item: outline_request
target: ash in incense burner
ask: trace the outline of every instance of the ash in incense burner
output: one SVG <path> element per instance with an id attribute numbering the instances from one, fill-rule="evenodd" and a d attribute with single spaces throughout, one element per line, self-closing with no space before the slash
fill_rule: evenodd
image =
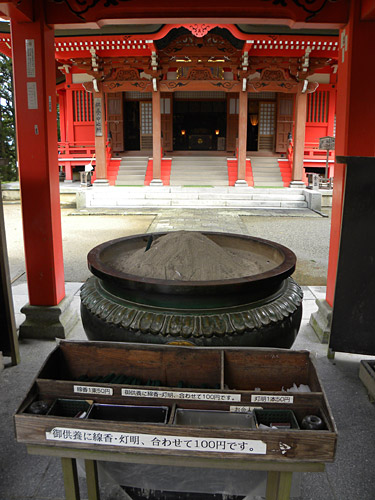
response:
<path id="1" fill-rule="evenodd" d="M 258 346 L 291 347 L 300 326 L 302 307 L 302 290 L 289 276 L 294 272 L 296 259 L 292 251 L 277 243 L 247 236 L 223 233 L 181 232 L 145 234 L 106 242 L 90 251 L 87 264 L 94 275 L 83 286 L 81 292 L 81 316 L 88 339 L 136 342 L 159 343 L 184 343 L 209 346 L 225 345 L 232 346 Z"/>

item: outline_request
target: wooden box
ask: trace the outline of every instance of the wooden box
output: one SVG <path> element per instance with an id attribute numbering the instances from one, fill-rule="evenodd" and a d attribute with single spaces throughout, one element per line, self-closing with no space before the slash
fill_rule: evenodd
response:
<path id="1" fill-rule="evenodd" d="M 61 341 L 45 362 L 15 416 L 16 440 L 31 445 L 103 450 L 119 453 L 139 453 L 189 456 L 239 458 L 246 460 L 290 462 L 330 462 L 334 459 L 337 436 L 336 427 L 323 390 L 308 352 L 277 349 L 251 348 L 208 348 L 102 342 L 83 342 Z M 280 410 L 292 410 L 299 428 L 258 428 L 253 421 L 238 426 L 235 417 L 216 421 L 215 416 L 226 413 L 252 412 L 254 408 L 261 408 L 277 415 Z M 71 409 L 64 414 L 32 414 L 29 405 L 44 400 L 50 408 L 57 400 L 60 406 L 78 404 L 77 413 Z M 125 412 L 117 405 L 139 408 L 139 413 L 156 415 L 166 406 L 167 417 L 162 421 L 139 418 L 136 422 L 118 416 Z M 323 430 L 301 430 L 301 421 L 307 415 L 318 415 L 325 425 Z M 185 410 L 201 410 L 204 418 L 193 425 L 191 419 L 175 419 L 176 411 Z M 90 411 L 85 410 L 94 404 L 110 413 L 105 419 L 90 417 Z M 312 392 L 286 392 L 293 385 L 307 384 Z M 93 415 L 105 414 L 94 410 Z M 228 424 L 216 423 L 228 420 Z"/>

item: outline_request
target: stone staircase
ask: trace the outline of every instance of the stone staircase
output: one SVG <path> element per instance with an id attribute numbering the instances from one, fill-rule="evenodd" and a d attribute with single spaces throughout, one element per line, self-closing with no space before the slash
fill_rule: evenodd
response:
<path id="1" fill-rule="evenodd" d="M 251 164 L 254 182 L 254 187 L 283 187 L 283 183 L 277 158 L 273 157 L 251 157 Z"/>
<path id="2" fill-rule="evenodd" d="M 149 158 L 147 157 L 123 157 L 121 160 L 120 165 L 115 183 L 116 186 L 143 186 Z"/>
<path id="3" fill-rule="evenodd" d="M 185 157 L 174 157 L 172 161 L 170 181 L 170 186 L 228 186 L 228 174 L 227 161 L 226 157 L 192 156 Z"/>
<path id="4" fill-rule="evenodd" d="M 147 186 L 143 188 L 135 187 L 113 187 L 88 188 L 84 189 L 85 202 L 81 204 L 81 208 L 110 208 L 114 209 L 131 208 L 211 208 L 244 209 L 270 209 L 274 210 L 285 209 L 307 209 L 307 204 L 304 190 L 287 188 L 277 189 L 268 189 L 245 187 L 217 187 L 213 188 L 201 187 L 179 187 L 169 186 L 155 187 Z"/>

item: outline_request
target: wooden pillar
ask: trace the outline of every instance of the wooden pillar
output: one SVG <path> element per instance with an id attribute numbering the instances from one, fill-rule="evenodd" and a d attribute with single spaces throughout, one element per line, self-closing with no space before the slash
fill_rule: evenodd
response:
<path id="1" fill-rule="evenodd" d="M 58 92 L 59 114 L 60 139 L 61 142 L 66 142 L 66 91 L 62 90 Z"/>
<path id="2" fill-rule="evenodd" d="M 339 42 L 337 101 L 336 155 L 345 156 L 375 156 L 375 99 L 375 65 L 368 62 L 374 59 L 375 47 L 375 21 L 361 21 L 361 0 L 352 0 L 348 25 L 340 31 Z M 335 171 L 328 270 L 326 300 L 329 305 L 333 305 L 342 218 L 343 197 L 346 175 L 346 167 L 341 164 L 335 164 Z M 364 81 L 364 68 L 366 68 Z"/>
<path id="3" fill-rule="evenodd" d="M 71 162 L 65 162 L 65 181 L 68 182 L 72 182 L 73 178 L 73 174 Z"/>
<path id="4" fill-rule="evenodd" d="M 56 114 L 56 88 L 55 71 L 50 69 L 55 67 L 54 30 L 45 24 L 41 5 L 35 5 L 34 22 L 21 23 L 16 20 L 11 21 L 12 50 L 15 96 L 17 144 L 18 150 L 20 185 L 21 190 L 25 255 L 30 305 L 50 306 L 57 305 L 65 296 L 62 246 L 57 139 Z"/>
<path id="5" fill-rule="evenodd" d="M 150 185 L 162 185 L 161 176 L 161 102 L 160 89 L 156 89 L 158 90 L 152 92 L 152 102 L 153 136 L 153 178 Z"/>
<path id="6" fill-rule="evenodd" d="M 247 185 L 246 178 L 246 162 L 247 140 L 247 132 L 248 110 L 248 95 L 247 91 L 241 91 L 239 94 L 239 106 L 238 139 L 238 165 L 236 186 Z"/>
<path id="7" fill-rule="evenodd" d="M 296 96 L 295 113 L 295 121 L 294 144 L 293 162 L 291 187 L 294 186 L 304 186 L 303 180 L 303 163 L 304 157 L 305 135 L 306 121 L 307 99 L 307 93 L 303 93 L 299 91 Z"/>
<path id="8" fill-rule="evenodd" d="M 71 73 L 67 73 L 66 76 L 66 102 L 65 100 L 66 108 L 65 106 L 66 112 L 66 142 L 71 143 L 75 142 L 74 125 L 74 110 L 73 95 L 73 91 L 71 87 L 72 85 L 72 77 Z"/>
<path id="9" fill-rule="evenodd" d="M 105 186 L 109 185 L 107 178 L 106 143 L 107 134 L 106 134 L 105 111 L 105 95 L 99 88 L 99 92 L 94 92 L 93 96 L 94 104 L 95 141 L 96 173 L 96 179 L 94 182 L 94 186 L 102 185 L 100 186 Z"/>

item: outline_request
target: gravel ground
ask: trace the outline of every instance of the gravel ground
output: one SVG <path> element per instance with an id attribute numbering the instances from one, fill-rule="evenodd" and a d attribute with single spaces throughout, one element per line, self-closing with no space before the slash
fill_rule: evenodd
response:
<path id="1" fill-rule="evenodd" d="M 299 216 L 295 213 L 286 211 L 280 214 L 270 211 L 268 216 L 264 209 L 261 215 L 248 215 L 246 211 L 205 210 L 191 209 L 147 210 L 112 214 L 101 211 L 100 214 L 79 216 L 74 209 L 62 209 L 62 224 L 65 277 L 66 282 L 84 282 L 90 274 L 87 268 L 86 257 L 89 250 L 104 241 L 134 234 L 186 228 L 191 230 L 220 231 L 247 234 L 279 242 L 293 250 L 297 256 L 297 267 L 294 277 L 300 285 L 326 285 L 330 227 L 330 217 L 322 217 L 312 212 Z M 21 210 L 20 204 L 4 204 L 4 212 L 10 269 L 12 281 L 26 279 L 23 244 Z"/>

